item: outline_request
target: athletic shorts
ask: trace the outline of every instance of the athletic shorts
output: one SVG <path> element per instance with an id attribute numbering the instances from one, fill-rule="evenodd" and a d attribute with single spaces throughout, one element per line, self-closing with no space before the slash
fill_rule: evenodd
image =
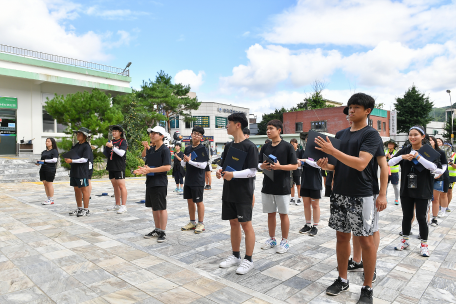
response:
<path id="1" fill-rule="evenodd" d="M 208 164 L 205 169 L 206 174 L 207 172 L 211 172 L 212 170 L 212 168 L 210 164 Z"/>
<path id="2" fill-rule="evenodd" d="M 445 183 L 442 181 L 434 181 L 434 184 L 433 189 L 439 192 L 443 192 L 444 186 L 443 184 Z"/>
<path id="3" fill-rule="evenodd" d="M 326 177 L 326 171 L 325 170 L 321 170 L 321 173 L 322 177 Z"/>
<path id="4" fill-rule="evenodd" d="M 293 173 L 292 178 L 293 184 L 297 185 L 298 186 L 302 185 L 301 184 L 301 176 L 298 174 Z"/>
<path id="5" fill-rule="evenodd" d="M 56 172 L 57 171 L 45 171 L 41 170 L 39 171 L 40 177 L 40 181 L 53 182 L 55 178 Z"/>
<path id="6" fill-rule="evenodd" d="M 278 195 L 268 194 L 262 193 L 262 197 L 263 213 L 273 213 L 277 212 L 281 214 L 288 214 L 289 205 L 290 199 L 290 195 Z"/>
<path id="7" fill-rule="evenodd" d="M 399 182 L 399 173 L 390 173 L 392 174 L 388 176 L 388 184 L 390 181 L 393 185 L 397 185 Z"/>
<path id="8" fill-rule="evenodd" d="M 449 187 L 449 189 L 453 189 L 454 183 L 452 182 L 450 182 Z"/>
<path id="9" fill-rule="evenodd" d="M 91 180 L 93 175 L 93 169 L 90 169 L 89 171 L 89 175 L 88 179 Z"/>
<path id="10" fill-rule="evenodd" d="M 451 184 L 452 183 L 456 182 L 456 176 L 449 176 L 449 180 Z"/>
<path id="11" fill-rule="evenodd" d="M 245 203 L 239 203 L 224 201 L 222 201 L 222 220 L 229 220 L 238 219 L 239 222 L 247 222 L 252 220 L 252 212 L 253 208 L 251 202 Z"/>
<path id="12" fill-rule="evenodd" d="M 147 187 L 146 190 L 145 206 L 151 208 L 152 208 L 153 211 L 166 210 L 167 206 L 167 187 L 165 186 L 158 186 L 156 187 Z"/>
<path id="13" fill-rule="evenodd" d="M 300 192 L 300 196 L 303 197 L 309 197 L 313 199 L 321 199 L 321 190 L 316 190 L 306 189 L 301 187 Z"/>
<path id="14" fill-rule="evenodd" d="M 378 231 L 378 212 L 375 205 L 376 200 L 374 196 L 366 197 L 351 197 L 338 194 L 333 194 L 330 198 L 330 211 L 329 226 L 337 231 L 345 233 L 353 233 L 354 236 L 368 236 L 373 235 L 374 232 Z"/>
<path id="15" fill-rule="evenodd" d="M 199 203 L 203 201 L 204 186 L 200 187 L 192 187 L 185 185 L 184 184 L 183 194 L 183 198 L 186 199 L 192 199 L 194 203 Z"/>
<path id="16" fill-rule="evenodd" d="M 125 171 L 109 171 L 109 179 L 117 179 L 115 180 L 121 179 L 125 179 Z"/>
<path id="17" fill-rule="evenodd" d="M 85 178 L 81 179 L 82 178 L 70 177 L 70 186 L 75 187 L 81 188 L 89 186 L 89 179 Z"/>

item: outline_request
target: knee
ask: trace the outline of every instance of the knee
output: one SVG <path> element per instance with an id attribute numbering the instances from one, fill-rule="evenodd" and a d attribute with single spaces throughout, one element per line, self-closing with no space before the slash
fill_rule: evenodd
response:
<path id="1" fill-rule="evenodd" d="M 275 219 L 276 217 L 276 213 L 275 212 L 273 213 L 268 213 L 268 218 L 271 219 Z"/>
<path id="2" fill-rule="evenodd" d="M 231 227 L 234 228 L 238 228 L 240 225 L 239 221 L 236 219 L 231 219 L 233 220 L 229 220 L 230 224 Z"/>
<path id="3" fill-rule="evenodd" d="M 337 231 L 336 233 L 337 241 L 337 242 L 342 243 L 350 243 L 351 235 L 350 233 L 345 233 Z"/>

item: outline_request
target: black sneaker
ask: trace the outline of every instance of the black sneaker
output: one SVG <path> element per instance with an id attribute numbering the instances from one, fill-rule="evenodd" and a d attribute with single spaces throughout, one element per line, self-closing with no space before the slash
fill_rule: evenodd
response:
<path id="1" fill-rule="evenodd" d="M 358 269 L 363 269 L 363 262 L 362 260 L 359 264 L 355 262 L 351 257 L 348 262 L 348 271 L 354 271 Z"/>
<path id="2" fill-rule="evenodd" d="M 79 210 L 80 209 L 76 209 L 70 212 L 69 213 L 70 216 L 76 216 L 78 214 Z"/>
<path id="3" fill-rule="evenodd" d="M 349 283 L 347 279 L 347 283 L 342 282 L 341 278 L 339 276 L 338 279 L 335 280 L 333 284 L 326 289 L 326 294 L 335 296 L 339 294 L 344 291 L 347 291 L 349 288 Z"/>
<path id="4" fill-rule="evenodd" d="M 312 226 L 312 227 L 308 234 L 309 236 L 313 236 L 317 235 L 318 231 L 318 228 L 316 226 Z"/>
<path id="5" fill-rule="evenodd" d="M 88 210 L 82 209 L 80 209 L 77 214 L 77 217 L 85 216 L 89 216 L 90 215 L 90 211 L 87 209 Z"/>
<path id="6" fill-rule="evenodd" d="M 403 236 L 402 230 L 399 234 L 401 236 Z M 413 235 L 413 232 L 410 232 L 410 235 Z"/>
<path id="7" fill-rule="evenodd" d="M 311 229 L 311 228 L 310 226 L 306 224 L 303 228 L 299 230 L 299 233 L 304 234 L 308 233 Z"/>
<path id="8" fill-rule="evenodd" d="M 163 231 L 161 231 L 158 237 L 157 242 L 160 243 L 165 242 L 166 240 L 166 233 Z"/>
<path id="9" fill-rule="evenodd" d="M 368 286 L 363 286 L 361 290 L 361 294 L 357 304 L 373 304 L 373 289 Z"/>
<path id="10" fill-rule="evenodd" d="M 211 185 L 207 185 L 206 191 L 207 190 L 211 190 Z"/>
<path id="11" fill-rule="evenodd" d="M 431 226 L 435 227 L 438 226 L 438 222 L 437 219 L 432 219 L 431 224 Z"/>
<path id="12" fill-rule="evenodd" d="M 372 278 L 372 283 L 375 283 L 377 276 L 376 272 L 376 268 L 375 267 L 374 273 L 373 280 Z M 363 282 L 364 280 L 364 271 L 363 273 Z"/>
<path id="13" fill-rule="evenodd" d="M 144 238 L 149 239 L 154 237 L 158 237 L 159 236 L 159 232 L 155 229 L 149 233 L 145 235 L 144 234 Z"/>

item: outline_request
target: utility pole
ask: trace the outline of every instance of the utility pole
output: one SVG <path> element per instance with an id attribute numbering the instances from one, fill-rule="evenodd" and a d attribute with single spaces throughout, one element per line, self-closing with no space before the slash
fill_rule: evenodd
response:
<path id="1" fill-rule="evenodd" d="M 451 143 L 453 146 L 454 138 L 454 131 L 453 127 L 454 121 L 454 109 L 452 107 L 451 95 L 451 91 L 450 90 L 446 90 L 446 91 L 449 95 L 450 99 L 450 104 L 452 111 L 451 119 L 452 119 L 451 123 L 452 127 L 451 139 Z"/>

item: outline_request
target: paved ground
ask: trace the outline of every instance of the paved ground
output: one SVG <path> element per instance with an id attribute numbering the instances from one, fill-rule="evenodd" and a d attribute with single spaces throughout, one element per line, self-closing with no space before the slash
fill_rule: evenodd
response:
<path id="1" fill-rule="evenodd" d="M 180 227 L 188 222 L 187 204 L 180 196 L 172 192 L 175 183 L 170 182 L 168 199 L 169 223 L 167 230 L 168 242 L 159 244 L 153 239 L 144 239 L 143 235 L 152 230 L 151 210 L 136 202 L 144 198 L 145 188 L 144 179 L 127 179 L 128 197 L 128 213 L 121 215 L 105 211 L 112 202 L 112 198 L 94 196 L 103 192 L 112 193 L 109 180 L 94 181 L 90 211 L 94 212 L 91 217 L 75 218 L 67 215 L 75 206 L 73 191 L 67 182 L 56 183 L 55 206 L 41 206 L 45 191 L 41 185 L 33 183 L 0 185 L 0 303 L 247 303 L 357 303 L 362 282 L 362 273 L 349 273 L 350 291 L 336 297 L 325 296 L 324 290 L 336 277 L 335 232 L 327 226 L 329 212 L 328 197 L 321 200 L 322 218 L 318 235 L 314 238 L 297 233 L 304 223 L 302 206 L 291 206 L 291 250 L 282 256 L 272 250 L 262 251 L 259 246 L 267 237 L 267 217 L 262 213 L 260 195 L 262 176 L 258 174 L 253 224 L 258 238 L 254 254 L 255 269 L 245 276 L 235 275 L 235 268 L 221 270 L 217 265 L 230 254 L 229 223 L 220 220 L 221 210 L 221 182 L 213 178 L 213 190 L 205 192 L 206 218 L 206 232 L 200 235 L 180 231 Z M 374 286 L 375 303 L 456 303 L 456 229 L 456 211 L 449 214 L 436 229 L 431 227 L 430 244 L 431 258 L 420 257 L 418 253 L 419 240 L 411 237 L 412 250 L 401 252 L 392 250 L 399 240 L 401 217 L 400 206 L 391 205 L 380 215 L 381 241 L 377 263 L 378 278 Z M 417 235 L 417 224 L 412 231 Z M 390 201 L 394 192 L 390 189 Z"/>

